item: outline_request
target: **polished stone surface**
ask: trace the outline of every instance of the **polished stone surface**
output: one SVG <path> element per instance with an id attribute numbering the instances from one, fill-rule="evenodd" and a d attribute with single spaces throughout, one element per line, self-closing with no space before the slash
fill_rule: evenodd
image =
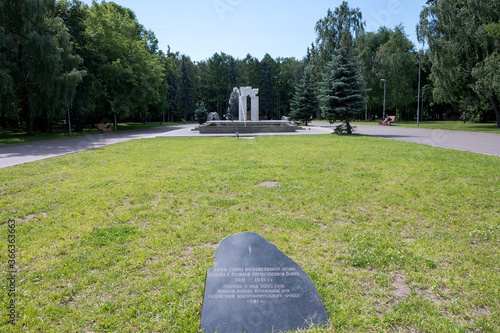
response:
<path id="1" fill-rule="evenodd" d="M 272 244 L 256 233 L 250 232 L 244 232 L 226 237 L 220 244 L 215 252 L 215 267 L 207 271 L 201 322 L 201 328 L 204 332 L 233 333 L 259 333 L 306 329 L 312 324 L 317 325 L 328 325 L 327 315 L 314 283 L 301 267 Z"/>

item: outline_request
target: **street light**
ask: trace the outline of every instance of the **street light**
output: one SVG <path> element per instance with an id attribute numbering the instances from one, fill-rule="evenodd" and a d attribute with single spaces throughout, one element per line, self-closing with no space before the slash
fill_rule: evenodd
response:
<path id="1" fill-rule="evenodd" d="M 417 59 L 417 60 L 419 64 L 419 68 L 418 83 L 418 90 L 417 107 L 417 126 L 419 126 L 420 122 L 420 95 L 421 77 L 421 63 L 420 59 Z"/>
<path id="2" fill-rule="evenodd" d="M 425 87 L 426 86 L 422 87 L 422 95 L 421 100 L 422 98 L 422 103 L 420 115 L 420 119 L 421 123 L 423 120 L 424 104 L 424 95 Z"/>
<path id="3" fill-rule="evenodd" d="M 385 116 L 386 102 L 386 81 L 388 80 L 384 79 L 381 79 L 382 82 L 384 82 L 384 94 L 383 111 L 383 120 L 385 120 Z"/>

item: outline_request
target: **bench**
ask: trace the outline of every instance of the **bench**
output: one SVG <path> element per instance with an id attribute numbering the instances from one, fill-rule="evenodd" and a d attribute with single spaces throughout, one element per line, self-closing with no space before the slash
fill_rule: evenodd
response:
<path id="1" fill-rule="evenodd" d="M 107 133 L 112 131 L 111 126 L 109 125 L 107 126 L 103 123 L 98 123 L 100 124 L 96 124 L 98 130 L 99 130 L 103 133 Z"/>
<path id="2" fill-rule="evenodd" d="M 384 123 L 383 120 L 384 119 L 379 119 L 379 125 L 388 126 L 390 126 L 391 123 L 395 122 L 396 116 L 389 116 L 390 120 L 388 123 Z"/>

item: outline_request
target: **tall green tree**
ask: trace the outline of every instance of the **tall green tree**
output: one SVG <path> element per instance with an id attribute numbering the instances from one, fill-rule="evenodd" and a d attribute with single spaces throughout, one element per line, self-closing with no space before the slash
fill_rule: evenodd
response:
<path id="1" fill-rule="evenodd" d="M 316 23 L 315 29 L 317 37 L 316 42 L 312 51 L 312 55 L 310 64 L 313 66 L 313 73 L 318 81 L 321 77 L 321 74 L 325 68 L 326 64 L 330 62 L 337 51 L 343 48 L 352 49 L 356 38 L 364 32 L 365 21 L 363 21 L 362 14 L 359 8 L 350 8 L 347 1 L 343 1 L 341 5 L 332 12 L 329 8 L 326 17 L 320 20 Z"/>
<path id="2" fill-rule="evenodd" d="M 0 124 L 4 125 L 8 125 L 12 127 L 17 127 L 19 123 L 19 116 L 16 109 L 12 107 L 16 100 L 14 89 L 14 80 L 11 74 L 14 66 L 8 58 L 6 53 L 0 51 Z M 0 25 L 0 50 L 6 50 L 7 37 L 5 34 L 5 28 Z"/>
<path id="3" fill-rule="evenodd" d="M 222 52 L 220 54 L 216 53 L 207 61 L 207 64 L 203 79 L 206 96 L 208 109 L 217 112 L 222 119 L 223 116 L 226 112 L 230 95 L 237 81 L 237 74 L 235 61 L 233 57 Z"/>
<path id="4" fill-rule="evenodd" d="M 181 74 L 179 80 L 179 88 L 178 99 L 179 111 L 184 119 L 188 119 L 189 117 L 194 116 L 194 104 L 193 83 L 191 78 L 189 75 L 186 63 L 187 60 L 183 59 L 182 64 L 181 70 Z"/>
<path id="5" fill-rule="evenodd" d="M 261 61 L 261 81 L 259 89 L 259 95 L 260 115 L 269 119 L 277 118 L 274 110 L 274 75 L 273 71 L 274 59 L 267 53 Z"/>
<path id="6" fill-rule="evenodd" d="M 57 2 L 58 16 L 62 18 L 69 31 L 76 52 L 83 60 L 78 69 L 87 72 L 81 83 L 77 86 L 71 109 L 71 122 L 75 127 L 75 131 L 82 132 L 87 123 L 96 123 L 109 116 L 104 110 L 107 103 L 107 99 L 103 85 L 101 68 L 105 61 L 97 49 L 90 47 L 91 36 L 87 34 L 87 23 L 89 12 L 89 6 L 78 0 L 61 0 Z"/>
<path id="7" fill-rule="evenodd" d="M 362 64 L 362 74 L 367 88 L 372 89 L 367 94 L 367 105 L 370 110 L 375 109 L 380 114 L 382 109 L 384 93 L 383 84 L 381 84 L 381 79 L 387 79 L 387 91 L 386 106 L 388 110 L 393 110 L 400 118 L 403 115 L 413 120 L 413 114 L 416 108 L 417 99 L 418 71 L 417 57 L 413 43 L 408 39 L 401 24 L 392 29 L 385 27 L 380 28 L 376 33 L 370 32 L 358 37 L 355 43 L 356 47 L 356 57 Z"/>
<path id="8" fill-rule="evenodd" d="M 495 80 L 485 80 L 491 70 L 495 70 L 495 65 L 498 60 L 499 39 L 493 32 L 500 19 L 500 3 L 496 1 L 465 0 L 459 1 L 445 1 L 429 0 L 427 5 L 420 14 L 420 23 L 418 27 L 418 34 L 420 41 L 428 43 L 432 64 L 432 71 L 431 75 L 434 85 L 434 97 L 438 102 L 455 103 L 460 103 L 464 106 L 471 101 L 471 96 L 475 97 L 477 106 L 488 101 L 496 119 L 497 125 L 500 129 L 500 113 L 499 96 L 494 85 Z M 495 72 L 491 77 L 499 75 Z"/>
<path id="9" fill-rule="evenodd" d="M 277 106 L 276 105 L 278 119 L 285 115 L 289 115 L 291 108 L 291 102 L 295 92 L 295 87 L 299 82 L 303 76 L 304 68 L 304 63 L 292 57 L 290 58 L 276 58 L 277 69 L 277 73 L 275 73 L 274 89 Z M 315 82 L 312 83 L 312 88 L 315 88 Z"/>
<path id="10" fill-rule="evenodd" d="M 208 115 L 208 111 L 203 101 L 197 103 L 197 106 L 194 114 L 197 122 L 200 124 L 206 123 Z"/>
<path id="11" fill-rule="evenodd" d="M 254 57 L 248 54 L 244 59 L 237 61 L 237 68 L 238 86 L 246 86 L 259 87 L 262 81 L 261 76 L 262 73 L 260 60 L 258 58 Z"/>
<path id="12" fill-rule="evenodd" d="M 143 26 L 139 24 L 133 11 L 111 2 L 104 2 L 100 3 L 93 2 L 86 21 L 86 33 L 90 36 L 88 46 L 95 51 L 95 55 L 100 58 L 99 77 L 105 98 L 103 106 L 114 115 L 115 129 L 118 117 L 138 116 L 144 119 L 147 115 L 150 105 L 158 102 L 160 97 L 159 88 L 164 81 L 164 73 L 161 63 L 156 55 L 152 53 L 154 40 L 150 32 L 146 31 Z"/>
<path id="13" fill-rule="evenodd" d="M 382 27 L 376 32 L 369 32 L 360 36 L 356 40 L 356 54 L 357 60 L 361 62 L 362 66 L 362 76 L 367 88 L 372 89 L 366 93 L 367 104 L 368 110 L 370 115 L 380 113 L 383 108 L 383 102 L 384 90 L 380 80 L 385 78 L 384 75 L 385 75 L 383 66 L 386 62 L 381 60 L 388 55 L 386 44 L 389 41 L 392 31 L 386 27 Z"/>
<path id="14" fill-rule="evenodd" d="M 35 125 L 42 130 L 46 130 L 50 125 L 52 121 L 64 115 L 64 110 L 71 104 L 77 84 L 81 81 L 84 72 L 77 70 L 77 65 L 81 62 L 81 58 L 75 54 L 68 30 L 62 19 L 57 16 L 56 4 L 55 0 L 3 0 L 0 4 L 1 8 L 0 13 L 0 50 L 2 65 L 0 76 L 1 100 L 9 101 L 8 106 L 3 103 L 3 115 L 14 114 L 21 110 L 18 119 L 25 121 L 28 134 L 32 134 Z"/>
<path id="15" fill-rule="evenodd" d="M 315 90 L 314 84 L 311 73 L 306 69 L 303 76 L 301 80 L 297 85 L 295 89 L 295 94 L 291 102 L 291 108 L 290 117 L 296 120 L 300 120 L 304 122 L 306 126 L 312 117 L 316 114 L 318 107 L 318 101 Z"/>
<path id="16" fill-rule="evenodd" d="M 403 111 L 407 111 L 404 114 L 413 120 L 413 112 L 416 108 L 417 96 L 416 88 L 418 84 L 418 70 L 417 59 L 413 43 L 406 36 L 403 26 L 399 24 L 390 34 L 389 40 L 381 46 L 381 57 L 380 76 L 387 80 L 387 108 L 395 110 L 395 113 L 398 119 L 402 119 Z"/>
<path id="17" fill-rule="evenodd" d="M 333 123 L 337 120 L 341 120 L 345 123 L 337 127 L 336 132 L 352 134 L 353 130 L 350 121 L 364 110 L 363 85 L 360 72 L 359 63 L 354 62 L 354 58 L 349 50 L 343 49 L 339 54 L 334 56 L 332 61 L 327 64 L 326 72 L 323 75 L 323 80 L 320 84 L 320 96 L 321 108 L 324 118 Z"/>

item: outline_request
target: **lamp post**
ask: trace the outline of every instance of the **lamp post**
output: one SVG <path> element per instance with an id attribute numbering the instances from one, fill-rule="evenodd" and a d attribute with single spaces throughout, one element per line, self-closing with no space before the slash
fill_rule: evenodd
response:
<path id="1" fill-rule="evenodd" d="M 383 110 L 383 119 L 385 120 L 386 101 L 386 81 L 388 80 L 384 79 L 381 79 L 382 82 L 384 82 L 384 93 Z"/>
<path id="2" fill-rule="evenodd" d="M 422 87 L 422 99 L 421 114 L 420 112 L 421 116 L 420 119 L 422 123 L 423 119 L 424 105 L 424 95 L 425 87 L 426 86 Z"/>
<path id="3" fill-rule="evenodd" d="M 67 110 L 68 118 L 69 133 L 70 137 L 72 135 L 71 124 L 70 111 L 68 106 Z"/>
<path id="4" fill-rule="evenodd" d="M 418 84 L 418 90 L 417 107 L 417 126 L 419 126 L 420 122 L 420 94 L 421 76 L 421 63 L 420 59 L 418 59 L 419 67 Z"/>

